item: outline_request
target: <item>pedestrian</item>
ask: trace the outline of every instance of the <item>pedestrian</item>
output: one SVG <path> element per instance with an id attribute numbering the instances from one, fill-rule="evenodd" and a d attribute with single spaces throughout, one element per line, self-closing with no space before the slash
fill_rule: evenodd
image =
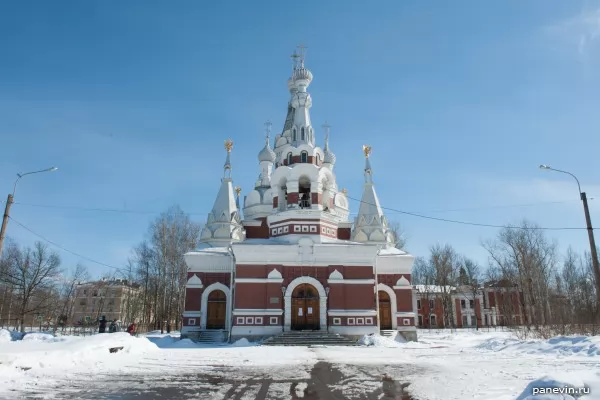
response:
<path id="1" fill-rule="evenodd" d="M 133 322 L 128 326 L 127 330 L 127 334 L 128 333 L 132 336 L 134 336 L 136 331 L 136 327 L 135 322 Z"/>
<path id="2" fill-rule="evenodd" d="M 105 333 L 106 331 L 106 322 L 107 324 L 106 317 L 104 316 L 102 316 L 99 322 L 99 333 Z"/>
<path id="3" fill-rule="evenodd" d="M 167 322 L 167 334 L 170 334 L 171 330 L 171 326 L 170 322 Z"/>
<path id="4" fill-rule="evenodd" d="M 116 321 L 117 320 L 113 320 L 110 325 L 109 328 L 109 333 L 114 333 L 118 331 L 118 327 Z"/>

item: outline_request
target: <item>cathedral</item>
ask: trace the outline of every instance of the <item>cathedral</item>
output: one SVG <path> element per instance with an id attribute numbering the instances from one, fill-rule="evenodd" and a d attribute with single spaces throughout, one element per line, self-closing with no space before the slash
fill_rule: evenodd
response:
<path id="1" fill-rule="evenodd" d="M 363 146 L 365 160 L 363 193 L 356 217 L 352 222 L 346 190 L 339 190 L 334 172 L 336 157 L 329 145 L 329 126 L 325 125 L 323 147 L 317 146 L 316 133 L 310 117 L 312 99 L 307 90 L 313 78 L 312 72 L 305 67 L 303 48 L 294 53 L 292 74 L 287 83 L 290 96 L 283 130 L 270 141 L 271 125 L 267 123 L 265 144 L 258 154 L 260 173 L 253 190 L 246 195 L 240 208 L 240 188 L 234 186 L 231 176 L 233 141 L 225 140 L 226 158 L 223 177 L 212 209 L 201 233 L 200 247 L 184 255 L 188 270 L 182 337 L 196 338 L 218 334 L 224 339 L 247 338 L 251 340 L 269 337 L 291 330 L 323 331 L 354 337 L 385 331 L 396 331 L 407 340 L 416 340 L 416 297 L 411 284 L 413 256 L 395 247 L 395 236 L 388 225 L 376 194 L 370 160 L 371 147 Z"/>

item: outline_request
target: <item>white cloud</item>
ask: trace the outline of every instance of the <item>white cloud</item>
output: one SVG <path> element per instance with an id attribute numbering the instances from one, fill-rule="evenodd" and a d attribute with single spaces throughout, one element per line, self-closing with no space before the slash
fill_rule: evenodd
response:
<path id="1" fill-rule="evenodd" d="M 600 52 L 600 5 L 593 8 L 588 8 L 575 16 L 569 17 L 545 28 L 546 32 L 550 34 L 552 38 L 565 45 L 577 54 L 581 62 L 587 63 Z"/>

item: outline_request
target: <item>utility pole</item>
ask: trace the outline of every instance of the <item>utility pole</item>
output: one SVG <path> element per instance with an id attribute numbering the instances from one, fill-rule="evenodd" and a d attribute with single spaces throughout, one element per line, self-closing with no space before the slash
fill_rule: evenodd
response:
<path id="1" fill-rule="evenodd" d="M 44 172 L 52 172 L 57 170 L 57 167 L 52 167 L 47 169 L 36 171 L 29 172 L 21 174 L 17 174 L 18 177 L 14 184 L 12 194 L 9 194 L 7 200 L 3 217 L 3 219 L 0 231 L 0 256 L 1 258 L 3 247 L 4 241 L 10 213 L 10 208 L 14 201 L 14 196 L 16 189 L 17 184 L 21 178 L 27 175 Z"/>
<path id="2" fill-rule="evenodd" d="M 592 261 L 592 265 L 594 273 L 596 286 L 597 306 L 600 310 L 600 264 L 598 258 L 597 250 L 594 237 L 594 233 L 591 221 L 586 193 L 581 191 L 580 183 L 577 177 L 573 174 L 566 171 L 555 169 L 547 165 L 542 164 L 539 169 L 550 170 L 562 173 L 567 174 L 574 178 L 577 182 L 581 201 L 582 199 L 583 204 L 590 247 Z"/>
<path id="3" fill-rule="evenodd" d="M 5 236 L 5 234 L 8 222 L 9 217 L 10 209 L 14 201 L 14 198 L 12 194 L 8 194 L 8 197 L 6 203 L 1 227 L 0 232 L 0 257 L 2 254 L 3 247 Z"/>
<path id="4" fill-rule="evenodd" d="M 592 264 L 595 276 L 596 286 L 596 290 L 598 301 L 598 305 L 600 305 L 600 264 L 598 258 L 597 250 L 595 242 L 594 233 L 591 221 L 587 199 L 586 193 L 581 191 L 581 199 L 583 203 L 588 235 L 592 260 Z"/>

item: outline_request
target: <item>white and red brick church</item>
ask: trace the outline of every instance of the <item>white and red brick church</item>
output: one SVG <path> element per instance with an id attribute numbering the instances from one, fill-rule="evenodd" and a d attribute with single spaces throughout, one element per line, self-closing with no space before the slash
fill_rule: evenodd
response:
<path id="1" fill-rule="evenodd" d="M 325 331 L 355 337 L 386 330 L 395 330 L 408 340 L 416 340 L 416 297 L 411 284 L 413 256 L 395 248 L 395 238 L 379 204 L 372 177 L 373 173 L 369 158 L 371 147 L 363 146 L 365 156 L 364 189 L 355 221 L 348 220 L 350 212 L 345 190 L 339 190 L 334 172 L 336 157 L 329 146 L 329 127 L 325 125 L 325 136 L 322 148 L 317 145 L 316 133 L 310 117 L 311 97 L 307 90 L 314 75 L 304 66 L 304 55 L 294 53 L 294 67 L 288 82 L 290 97 L 284 128 L 271 145 L 269 123 L 264 147 L 258 154 L 260 173 L 252 191 L 245 196 L 242 210 L 239 203 L 239 188 L 233 186 L 230 156 L 234 142 L 225 141 L 227 153 L 223 177 L 211 212 L 201 233 L 201 246 L 196 250 L 185 254 L 188 272 L 182 336 L 194 338 L 208 331 L 223 332 L 225 337 L 254 339 L 272 336 L 291 330 Z"/>

